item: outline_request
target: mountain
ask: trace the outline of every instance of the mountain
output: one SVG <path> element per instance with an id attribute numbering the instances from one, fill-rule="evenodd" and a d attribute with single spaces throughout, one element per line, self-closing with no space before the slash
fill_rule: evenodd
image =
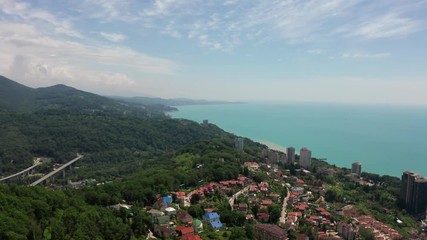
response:
<path id="1" fill-rule="evenodd" d="M 34 104 L 32 101 L 35 97 L 35 89 L 30 88 L 13 81 L 2 76 L 0 76 L 0 108 L 5 109 L 13 110 L 22 109 L 26 109 L 30 108 Z"/>
<path id="2" fill-rule="evenodd" d="M 134 103 L 148 105 L 162 105 L 173 106 L 194 105 L 199 105 L 220 104 L 226 104 L 235 103 L 237 102 L 220 101 L 198 100 L 182 98 L 168 99 L 149 97 L 124 97 L 114 96 L 110 98 L 119 100 L 130 103 Z"/>
<path id="3" fill-rule="evenodd" d="M 79 90 L 62 84 L 49 87 L 39 88 L 31 88 L 13 81 L 0 75 L 0 109 L 27 112 L 31 112 L 50 109 L 69 110 L 77 110 L 83 112 L 124 112 L 137 111 L 141 113 L 161 113 L 165 111 L 175 110 L 174 109 L 166 106 L 150 106 L 138 103 L 125 102 L 116 100 L 91 93 Z"/>

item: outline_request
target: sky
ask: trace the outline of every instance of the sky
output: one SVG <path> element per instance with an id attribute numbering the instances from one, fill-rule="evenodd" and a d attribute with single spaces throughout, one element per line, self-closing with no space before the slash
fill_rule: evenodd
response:
<path id="1" fill-rule="evenodd" d="M 18 82 L 33 87 L 44 87 L 56 84 L 63 84 L 103 95 L 175 97 L 216 100 L 310 102 L 323 102 L 383 104 L 427 105 L 427 0 L 210 0 L 31 0 L 0 0 L 0 74 Z"/>

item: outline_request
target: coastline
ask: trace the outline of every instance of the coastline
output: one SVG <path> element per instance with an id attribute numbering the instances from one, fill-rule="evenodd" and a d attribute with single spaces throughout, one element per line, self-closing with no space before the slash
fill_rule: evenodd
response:
<path id="1" fill-rule="evenodd" d="M 273 150 L 281 152 L 286 153 L 286 147 L 280 145 L 266 140 L 262 140 L 256 139 L 254 141 L 258 142 L 265 145 L 269 148 Z"/>
<path id="2" fill-rule="evenodd" d="M 427 152 L 424 145 L 423 136 L 427 135 L 427 129 L 424 124 L 427 119 L 427 112 L 410 109 L 406 109 L 377 106 L 367 107 L 327 105 L 278 105 L 256 104 L 249 103 L 236 105 L 185 106 L 179 107 L 179 111 L 170 113 L 173 118 L 184 118 L 199 122 L 205 119 L 223 129 L 239 136 L 243 136 L 266 145 L 272 149 L 285 152 L 285 147 L 294 146 L 298 152 L 301 147 L 306 146 L 312 151 L 315 158 L 327 158 L 327 162 L 337 166 L 349 168 L 353 162 L 361 162 L 363 166 L 363 171 L 398 177 L 406 170 L 417 170 L 422 175 L 427 176 L 426 169 L 418 168 L 425 163 L 423 159 Z"/>

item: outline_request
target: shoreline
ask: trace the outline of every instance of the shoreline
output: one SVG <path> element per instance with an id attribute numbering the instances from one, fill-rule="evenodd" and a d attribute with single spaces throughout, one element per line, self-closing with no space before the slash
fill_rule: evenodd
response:
<path id="1" fill-rule="evenodd" d="M 266 140 L 261 140 L 255 139 L 257 140 L 253 140 L 260 143 L 266 145 L 269 149 L 281 152 L 286 153 L 286 147 L 280 145 Z"/>

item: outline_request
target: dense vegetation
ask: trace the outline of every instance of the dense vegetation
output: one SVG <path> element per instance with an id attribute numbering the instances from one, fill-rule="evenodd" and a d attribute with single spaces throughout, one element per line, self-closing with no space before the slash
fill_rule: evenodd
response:
<path id="1" fill-rule="evenodd" d="M 38 187 L 0 186 L 0 205 L 2 209 L 0 214 L 1 228 L 0 239 L 126 239 L 144 237 L 152 221 L 144 213 L 144 206 L 151 206 L 156 199 L 156 194 L 164 194 L 184 188 L 192 187 L 205 183 L 199 179 L 206 181 L 217 180 L 217 181 L 235 178 L 243 171 L 240 164 L 242 159 L 253 160 L 255 157 L 235 149 L 233 139 L 223 136 L 190 144 L 173 154 L 167 153 L 155 159 L 144 161 L 138 172 L 127 178 L 98 186 L 90 186 L 77 190 L 49 190 Z M 107 207 L 123 201 L 134 205 L 130 212 L 114 211 Z M 225 221 L 231 224 L 238 224 L 239 217 L 224 208 Z M 247 148 L 249 152 L 257 152 L 258 145 L 250 142 Z M 100 161 L 97 165 L 103 165 Z M 229 206 L 225 200 L 225 206 Z"/>
<path id="2" fill-rule="evenodd" d="M 27 187 L 12 185 L 0 185 L 0 239 L 136 239 L 144 237 L 152 223 L 145 213 L 144 206 L 152 205 L 156 199 L 156 195 L 194 187 L 209 181 L 219 181 L 235 178 L 243 171 L 241 164 L 243 160 L 254 160 L 259 153 L 260 145 L 247 140 L 244 152 L 236 150 L 234 146 L 234 135 L 227 133 L 213 125 L 201 125 L 192 121 L 171 119 L 159 113 L 155 114 L 146 107 L 142 108 L 121 104 L 114 100 L 62 86 L 40 89 L 27 88 L 3 77 L 0 81 L 2 94 L 0 98 L 0 167 L 1 175 L 15 172 L 31 165 L 33 157 L 49 157 L 56 163 L 61 163 L 74 158 L 76 153 L 85 154 L 85 159 L 78 163 L 79 168 L 70 172 L 73 180 L 92 177 L 107 183 L 97 186 L 88 186 L 77 190 L 71 189 L 51 190 L 40 187 Z M 123 201 L 132 204 L 132 209 L 128 211 L 116 211 L 108 207 Z M 51 164 L 45 166 L 43 171 L 49 171 Z"/>
<path id="3" fill-rule="evenodd" d="M 135 164 L 140 161 L 157 157 L 166 152 L 173 152 L 187 144 L 203 139 L 209 139 L 217 136 L 232 137 L 213 125 L 203 126 L 190 121 L 169 119 L 164 117 L 148 118 L 123 115 L 100 115 L 53 111 L 44 111 L 46 112 L 24 113 L 0 112 L 0 160 L 2 173 L 13 172 L 26 166 L 31 166 L 32 156 L 52 157 L 58 162 L 69 161 L 78 152 L 86 155 L 84 163 L 99 164 L 100 168 L 122 164 Z"/>

